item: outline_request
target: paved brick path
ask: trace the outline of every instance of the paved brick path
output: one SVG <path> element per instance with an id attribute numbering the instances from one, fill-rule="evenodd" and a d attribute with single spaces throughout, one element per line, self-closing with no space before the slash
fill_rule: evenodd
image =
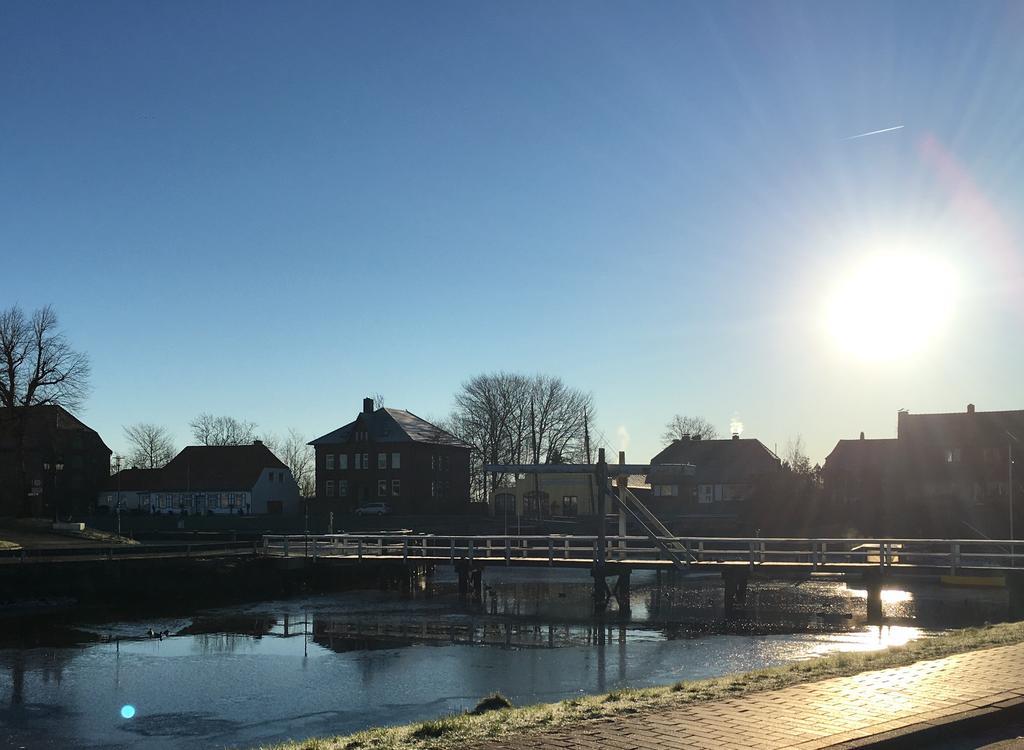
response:
<path id="1" fill-rule="evenodd" d="M 973 652 L 915 664 L 752 694 L 746 697 L 710 702 L 655 713 L 589 721 L 569 731 L 538 732 L 515 739 L 478 745 L 478 750 L 681 750 L 685 748 L 706 748 L 710 750 L 795 747 L 804 749 L 863 744 L 868 737 L 951 721 L 991 707 L 1006 708 L 1024 703 L 1024 644 Z"/>

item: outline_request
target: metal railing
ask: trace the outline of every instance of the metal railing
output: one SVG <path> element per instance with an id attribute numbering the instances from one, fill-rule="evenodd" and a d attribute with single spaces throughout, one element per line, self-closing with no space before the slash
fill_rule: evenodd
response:
<path id="1" fill-rule="evenodd" d="M 259 543 L 251 541 L 237 541 L 235 542 L 192 542 L 172 544 L 129 544 L 105 546 L 96 545 L 90 546 L 26 548 L 7 549 L 0 551 L 0 562 L 15 562 L 26 563 L 60 561 L 83 561 L 109 559 L 178 558 L 204 557 L 226 555 L 259 554 L 262 549 Z"/>
<path id="2" fill-rule="evenodd" d="M 686 567 L 745 564 L 754 567 L 799 566 L 812 571 L 841 568 L 924 569 L 949 571 L 952 575 L 962 570 L 1012 570 L 1020 555 L 1007 540 L 949 539 L 898 539 L 682 537 L 608 536 L 605 540 L 605 560 L 614 563 L 653 567 L 677 565 L 676 555 L 667 553 L 665 547 L 683 552 L 679 555 Z M 592 535 L 491 535 L 479 536 L 422 534 L 344 533 L 323 535 L 264 535 L 261 551 L 266 556 L 319 558 L 324 557 L 364 560 L 380 559 L 433 562 L 465 560 L 494 564 L 577 565 L 597 560 L 599 537 Z"/>

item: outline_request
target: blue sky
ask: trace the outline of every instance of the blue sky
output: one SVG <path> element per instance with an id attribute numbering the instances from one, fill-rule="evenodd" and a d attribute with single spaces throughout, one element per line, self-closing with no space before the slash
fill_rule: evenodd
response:
<path id="1" fill-rule="evenodd" d="M 353 418 L 364 395 L 381 391 L 389 404 L 429 416 L 446 414 L 460 382 L 475 373 L 500 369 L 552 373 L 596 395 L 601 431 L 638 461 L 656 452 L 663 425 L 673 413 L 701 414 L 725 431 L 734 416 L 771 448 L 801 434 L 813 459 L 821 461 L 840 437 L 895 435 L 896 411 L 1023 408 L 1021 332 L 1024 80 L 1024 5 L 927 2 L 638 3 L 10 2 L 0 5 L 0 270 L 3 306 L 54 304 L 72 341 L 92 356 L 94 389 L 83 418 L 122 451 L 121 425 L 144 420 L 166 424 L 185 445 L 191 416 L 205 410 L 251 419 L 265 431 L 322 434 Z M 914 306 L 933 327 L 911 355 L 879 361 L 846 352 L 825 329 L 830 296 L 870 255 L 907 251 L 952 270 L 956 290 L 920 291 Z M 871 285 L 854 296 L 867 308 L 885 304 L 893 286 Z M 855 139 L 849 136 L 898 125 L 901 130 Z"/>

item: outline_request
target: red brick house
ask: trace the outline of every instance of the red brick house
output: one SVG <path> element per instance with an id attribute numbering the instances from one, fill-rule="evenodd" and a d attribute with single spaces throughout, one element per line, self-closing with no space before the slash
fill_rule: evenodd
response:
<path id="1" fill-rule="evenodd" d="M 0 516 L 13 515 L 27 511 L 34 515 L 53 516 L 56 509 L 62 515 L 84 512 L 91 503 L 98 489 L 109 477 L 111 451 L 96 432 L 60 405 L 24 407 L 20 416 L 23 420 L 24 438 L 23 459 L 25 473 L 18 472 L 18 416 L 10 409 L 0 409 Z"/>
<path id="2" fill-rule="evenodd" d="M 318 499 L 341 501 L 343 507 L 351 509 L 373 502 L 386 502 L 397 513 L 414 513 L 449 512 L 464 508 L 469 501 L 470 446 L 445 430 L 407 411 L 382 407 L 375 410 L 373 399 L 363 400 L 363 411 L 351 422 L 309 443 L 315 448 L 316 495 Z"/>

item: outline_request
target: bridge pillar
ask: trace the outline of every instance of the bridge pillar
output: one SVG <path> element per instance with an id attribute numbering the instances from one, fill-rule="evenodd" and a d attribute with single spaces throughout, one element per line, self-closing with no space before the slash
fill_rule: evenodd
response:
<path id="1" fill-rule="evenodd" d="M 598 615 L 603 615 L 606 610 L 609 597 L 609 592 L 607 584 L 605 567 L 597 563 L 591 570 L 593 581 L 593 592 L 594 612 Z"/>
<path id="2" fill-rule="evenodd" d="M 749 571 L 745 569 L 725 569 L 722 573 L 725 588 L 724 603 L 726 617 L 731 617 L 734 613 L 736 603 L 744 606 L 749 578 Z"/>
<path id="3" fill-rule="evenodd" d="M 469 575 L 470 571 L 468 561 L 464 558 L 460 558 L 455 564 L 455 568 L 458 575 L 458 590 L 460 598 L 465 598 L 469 591 Z"/>
<path id="4" fill-rule="evenodd" d="M 881 571 L 866 571 L 863 576 L 863 581 L 867 594 L 867 619 L 869 624 L 881 624 L 883 620 L 881 595 L 883 579 Z"/>
<path id="5" fill-rule="evenodd" d="M 474 566 L 470 572 L 470 582 L 472 589 L 474 601 L 482 601 L 482 592 L 483 566 Z"/>
<path id="6" fill-rule="evenodd" d="M 619 575 L 613 592 L 620 612 L 629 612 L 631 608 L 630 603 L 630 570 L 624 569 Z"/>

